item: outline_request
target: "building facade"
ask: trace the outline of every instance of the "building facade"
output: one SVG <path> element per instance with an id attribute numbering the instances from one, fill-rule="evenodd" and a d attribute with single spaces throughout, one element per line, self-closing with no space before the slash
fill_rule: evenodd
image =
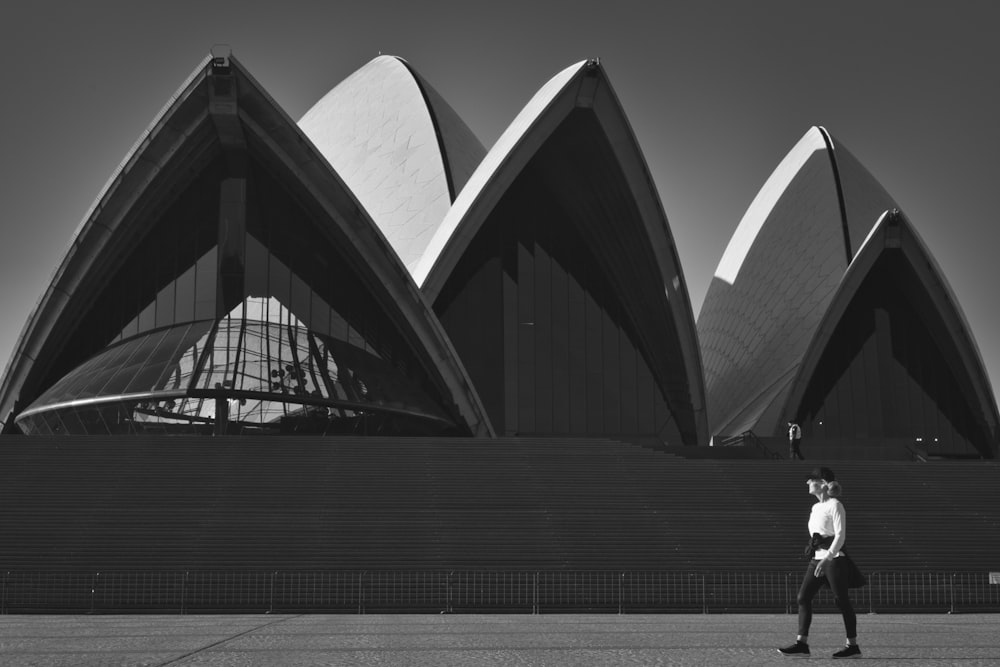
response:
<path id="1" fill-rule="evenodd" d="M 972 334 L 933 257 L 895 202 L 852 154 L 823 128 L 811 128 L 772 174 L 738 226 L 708 291 L 697 325 L 670 227 L 637 141 L 602 65 L 596 59 L 573 64 L 544 84 L 488 152 L 435 89 L 402 59 L 382 55 L 351 74 L 294 123 L 236 58 L 206 57 L 169 101 L 101 192 L 26 325 L 0 385 L 0 416 L 5 434 L 258 434 L 608 437 L 680 445 L 706 445 L 712 437 L 746 433 L 779 438 L 788 420 L 800 421 L 809 440 L 841 443 L 836 455 L 896 456 L 892 448 L 914 446 L 949 455 L 995 456 L 998 432 L 997 406 Z"/>

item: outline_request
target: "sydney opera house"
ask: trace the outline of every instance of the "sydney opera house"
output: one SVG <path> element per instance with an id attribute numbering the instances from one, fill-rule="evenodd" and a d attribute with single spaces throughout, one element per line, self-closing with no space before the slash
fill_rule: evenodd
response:
<path id="1" fill-rule="evenodd" d="M 781 457 L 786 421 L 802 423 L 811 456 L 842 462 L 996 458 L 1000 429 L 996 402 L 972 333 L 930 250 L 894 201 L 856 159 L 823 128 L 811 128 L 770 177 L 734 232 L 696 321 L 666 214 L 624 111 L 599 61 L 578 62 L 546 82 L 488 151 L 444 99 L 406 61 L 381 55 L 341 82 L 295 123 L 233 56 L 207 57 L 169 100 L 100 193 L 24 328 L 0 385 L 4 482 L 0 568 L 11 570 L 184 570 L 184 578 L 165 584 L 167 607 L 196 587 L 188 572 L 277 570 L 568 569 L 691 567 L 702 557 L 676 546 L 698 542 L 696 527 L 662 527 L 699 498 L 711 456 Z M 666 484 L 676 457 L 691 457 L 683 479 Z M 887 551 L 897 565 L 913 554 Z M 5 579 L 5 592 L 30 585 Z M 21 498 L 46 490 L 27 507 Z"/>
<path id="2" fill-rule="evenodd" d="M 5 433 L 51 434 L 254 433 L 473 434 L 554 434 L 645 436 L 690 446 L 708 441 L 695 323 L 665 216 L 627 122 L 600 66 L 588 62 L 569 68 L 540 91 L 489 154 L 435 91 L 398 59 L 383 57 L 368 64 L 324 97 L 295 125 L 236 61 L 208 62 L 184 85 L 125 161 L 81 226 L 63 263 L 24 330 L 0 392 Z"/>

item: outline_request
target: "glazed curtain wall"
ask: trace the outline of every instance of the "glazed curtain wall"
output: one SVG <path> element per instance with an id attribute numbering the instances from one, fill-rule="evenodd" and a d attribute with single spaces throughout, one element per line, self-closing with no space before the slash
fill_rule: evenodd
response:
<path id="1" fill-rule="evenodd" d="M 19 417 L 19 424 L 26 433 L 48 435 L 81 434 L 216 433 L 220 415 L 226 418 L 225 432 L 242 434 L 300 432 L 333 433 L 400 428 L 403 423 L 445 419 L 434 407 L 388 364 L 347 344 L 310 332 L 273 299 L 249 298 L 218 324 L 211 320 L 165 328 L 131 338 L 92 358 L 54 385 Z"/>
<path id="2" fill-rule="evenodd" d="M 882 257 L 868 276 L 840 322 L 823 355 L 805 395 L 802 408 L 804 435 L 825 438 L 908 437 L 915 446 L 934 452 L 964 455 L 989 451 L 989 437 L 968 406 L 976 404 L 967 394 L 968 380 L 962 377 L 941 322 L 908 264 L 896 252 Z"/>

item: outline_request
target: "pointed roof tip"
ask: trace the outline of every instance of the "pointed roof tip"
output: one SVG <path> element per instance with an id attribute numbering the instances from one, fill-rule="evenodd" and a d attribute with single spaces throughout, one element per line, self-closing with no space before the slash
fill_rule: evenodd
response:
<path id="1" fill-rule="evenodd" d="M 820 124 L 815 124 L 810 126 L 801 136 L 798 143 L 806 141 L 817 142 L 822 142 L 826 145 L 827 151 L 833 152 L 836 143 L 833 136 L 825 126 Z"/>
<path id="2" fill-rule="evenodd" d="M 454 242 L 458 230 L 468 216 L 470 210 L 479 204 L 482 196 L 503 167 L 519 149 L 526 136 L 530 135 L 562 93 L 583 70 L 598 68 L 602 76 L 606 76 L 597 59 L 584 59 L 565 67 L 549 78 L 531 97 L 484 155 L 469 176 L 463 188 L 459 190 L 443 221 L 429 241 L 423 253 L 414 266 L 413 275 L 416 282 L 426 294 L 431 294 L 434 299 L 441 284 L 428 289 L 428 278 L 436 272 L 443 283 L 443 277 L 451 269 L 442 270 L 436 265 L 445 252 L 445 248 Z"/>
<path id="3" fill-rule="evenodd" d="M 855 256 L 872 229 L 882 215 L 889 211 L 899 212 L 899 206 L 895 199 L 885 188 L 877 177 L 869 171 L 865 164 L 854 155 L 842 141 L 832 135 L 824 128 L 820 127 L 827 144 L 842 209 L 842 222 L 848 261 Z"/>
<path id="4" fill-rule="evenodd" d="M 812 125 L 805 134 L 804 137 L 811 135 L 820 137 L 826 145 L 828 152 L 833 152 L 835 144 L 834 139 L 832 135 L 824 125 Z"/>
<path id="5" fill-rule="evenodd" d="M 549 77 L 525 104 L 484 157 L 461 190 L 413 270 L 413 277 L 430 303 L 435 303 L 479 232 L 530 163 L 540 156 L 549 156 L 553 146 L 563 151 L 572 143 L 560 128 L 577 133 L 577 144 L 591 139 L 581 131 L 586 127 L 601 133 L 609 148 L 604 157 L 619 170 L 603 182 L 621 184 L 614 197 L 630 200 L 636 237 L 645 234 L 643 248 L 650 248 L 647 268 L 652 278 L 647 294 L 635 289 L 634 312 L 641 310 L 637 304 L 655 304 L 644 316 L 644 323 L 661 317 L 673 325 L 685 368 L 680 372 L 671 369 L 664 352 L 648 352 L 656 365 L 652 366 L 666 388 L 667 378 L 688 377 L 685 392 L 692 395 L 691 431 L 698 442 L 707 442 L 707 422 L 704 418 L 704 394 L 693 312 L 667 220 L 640 149 L 622 106 L 598 57 L 572 63 Z M 579 193 L 568 194 L 573 185 L 551 183 L 544 186 L 568 199 L 580 199 Z M 594 125 L 584 125 L 574 113 L 587 114 Z M 668 399 L 673 410 L 680 399 L 679 393 Z M 579 152 L 578 157 L 592 159 L 594 154 Z M 584 160 L 570 162 L 574 170 Z M 647 334 L 651 341 L 657 334 Z"/>
<path id="6" fill-rule="evenodd" d="M 823 316 L 823 320 L 815 329 L 814 338 L 805 354 L 786 402 L 786 411 L 801 401 L 803 393 L 823 353 L 832 340 L 834 324 L 838 322 L 884 252 L 889 249 L 902 252 L 917 276 L 918 283 L 923 284 L 927 295 L 950 333 L 948 339 L 955 342 L 960 360 L 968 377 L 972 379 L 980 409 L 990 428 L 996 429 L 1000 419 L 992 384 L 989 379 L 978 343 L 959 301 L 940 265 L 913 223 L 898 206 L 893 205 L 879 215 L 846 271 Z"/>
<path id="7" fill-rule="evenodd" d="M 803 135 L 777 166 L 751 202 L 732 237 L 716 269 L 715 276 L 731 285 L 734 283 L 746 257 L 760 232 L 777 203 L 803 167 L 817 150 L 830 151 L 830 144 L 824 130 L 818 126 L 812 126 Z"/>
<path id="8" fill-rule="evenodd" d="M 825 307 L 823 301 L 831 296 L 836 283 L 834 264 L 842 261 L 845 270 L 850 261 L 848 238 L 845 227 L 852 211 L 868 222 L 862 235 L 867 234 L 878 213 L 871 213 L 871 206 L 851 208 L 851 192 L 865 193 L 866 179 L 858 179 L 853 159 L 846 150 L 836 156 L 834 150 L 840 147 L 823 125 L 810 125 L 760 188 L 737 226 L 721 258 L 704 301 L 698 321 L 709 392 L 710 411 L 720 413 L 713 415 L 713 430 L 745 422 L 757 432 L 770 432 L 770 426 L 761 426 L 772 414 L 771 405 L 783 391 L 791 377 L 768 359 L 768 346 L 777 345 L 788 359 L 803 352 L 807 343 L 806 331 L 796 317 L 807 307 L 812 317 Z M 740 318 L 760 315 L 740 302 L 757 304 L 768 324 L 758 324 L 751 345 L 739 330 Z M 738 340 L 746 372 L 726 362 L 726 347 Z M 787 294 L 790 300 L 769 300 L 762 295 L 777 290 Z M 794 238 L 811 238 L 808 247 L 794 247 Z M 785 248 L 796 248 L 793 259 L 781 255 Z M 811 267 L 829 264 L 830 271 L 812 272 Z M 766 391 L 753 393 L 753 385 L 770 387 Z M 763 269 L 771 266 L 782 266 L 777 272 Z M 803 300 L 802 293 L 814 294 L 814 298 Z M 837 169 L 842 158 L 847 168 Z M 843 187 L 845 173 L 848 187 Z"/>
<path id="9" fill-rule="evenodd" d="M 891 225 L 896 225 L 904 228 L 917 239 L 919 243 L 929 255 L 929 252 L 913 225 L 902 211 L 896 207 L 887 209 L 881 213 L 872 225 L 866 237 L 860 244 L 852 259 L 850 270 L 858 258 L 862 257 L 863 253 L 875 237 L 885 228 Z M 933 261 L 933 256 L 929 258 Z"/>
<path id="10" fill-rule="evenodd" d="M 851 237 L 869 234 L 872 228 L 865 227 L 861 235 L 856 228 L 870 211 L 852 207 L 854 191 L 859 186 L 858 177 L 875 185 L 881 193 L 879 200 L 890 208 L 895 208 L 895 203 L 876 180 L 839 140 L 835 139 L 825 126 L 817 124 L 809 127 L 775 169 L 756 195 L 741 220 L 716 269 L 715 276 L 732 285 L 742 266 L 742 262 L 774 206 L 811 156 L 817 151 L 823 150 L 829 155 L 834 167 L 834 182 L 838 188 L 843 188 L 842 196 L 846 197 L 844 204 L 849 210 L 843 211 L 851 231 Z M 847 188 L 844 183 L 845 176 L 854 177 Z M 875 217 L 866 219 L 874 223 Z M 846 175 L 845 169 L 854 172 Z"/>
<path id="11" fill-rule="evenodd" d="M 338 83 L 317 101 L 298 121 L 298 125 L 335 171 L 342 177 L 407 267 L 412 270 L 455 198 L 487 151 L 480 141 L 444 98 L 402 57 L 381 53 Z"/>

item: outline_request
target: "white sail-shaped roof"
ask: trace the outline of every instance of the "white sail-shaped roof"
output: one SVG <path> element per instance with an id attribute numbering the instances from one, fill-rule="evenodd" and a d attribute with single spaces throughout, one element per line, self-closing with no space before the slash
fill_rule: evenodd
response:
<path id="1" fill-rule="evenodd" d="M 454 197 L 486 150 L 443 99 L 400 58 L 380 55 L 359 69 L 325 95 L 299 120 L 299 126 L 354 193 L 411 273 L 451 206 Z"/>

